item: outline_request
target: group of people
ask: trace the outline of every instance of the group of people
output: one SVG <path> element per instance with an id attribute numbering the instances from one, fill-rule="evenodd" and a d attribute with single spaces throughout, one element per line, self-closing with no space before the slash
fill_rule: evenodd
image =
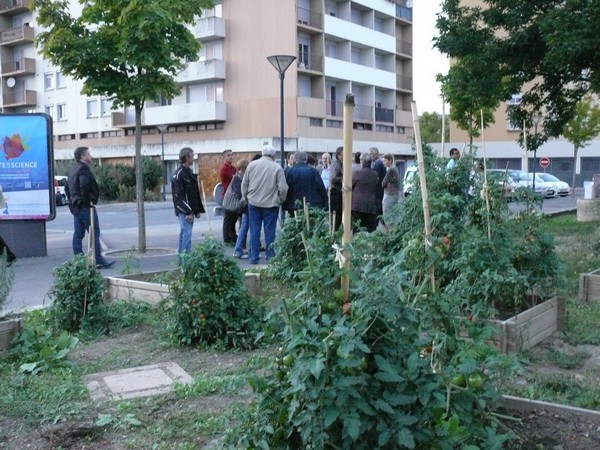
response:
<path id="1" fill-rule="evenodd" d="M 292 153 L 284 170 L 274 159 L 276 151 L 272 145 L 264 145 L 261 154 L 255 156 L 252 161 L 241 159 L 234 164 L 234 153 L 230 150 L 223 151 L 223 161 L 219 173 L 224 195 L 234 207 L 225 207 L 222 232 L 225 244 L 234 247 L 233 257 L 248 258 L 252 264 L 259 264 L 260 252 L 264 249 L 267 262 L 274 256 L 273 246 L 280 209 L 292 217 L 297 209 L 307 207 L 329 210 L 332 218 L 332 226 L 337 230 L 341 226 L 342 214 L 343 147 L 337 147 L 334 159 L 327 153 L 323 153 L 319 166 L 304 150 Z M 370 232 L 375 230 L 386 214 L 400 199 L 400 179 L 391 154 L 386 154 L 380 160 L 378 149 L 374 147 L 359 156 L 360 168 L 353 171 L 352 186 L 353 193 L 351 210 L 353 229 L 363 228 Z M 75 254 L 83 254 L 82 239 L 93 222 L 96 264 L 100 268 L 110 268 L 114 262 L 104 259 L 100 247 L 100 228 L 95 208 L 99 195 L 98 185 L 89 167 L 92 158 L 88 148 L 79 146 L 74 153 L 76 163 L 69 172 L 68 181 L 69 207 L 74 218 L 73 250 Z M 180 227 L 178 250 L 180 257 L 191 250 L 192 232 L 195 219 L 206 212 L 202 200 L 197 177 L 192 170 L 194 151 L 187 146 L 179 151 L 179 166 L 171 178 L 173 205 Z M 260 242 L 264 232 L 264 247 Z"/>
<path id="2" fill-rule="evenodd" d="M 332 226 L 337 230 L 341 226 L 343 198 L 343 147 L 337 147 L 334 160 L 329 153 L 323 153 L 319 166 L 304 150 L 288 154 L 286 167 L 282 168 L 274 159 L 275 149 L 269 144 L 262 149 L 262 154 L 252 161 L 241 159 L 234 166 L 232 150 L 226 150 L 223 154 L 223 162 L 220 171 L 224 200 L 223 240 L 234 247 L 233 257 L 248 258 L 253 265 L 259 263 L 260 239 L 264 231 L 266 261 L 274 256 L 273 245 L 280 208 L 287 215 L 293 217 L 296 210 L 308 207 L 329 210 L 332 218 Z M 400 199 L 400 177 L 395 165 L 393 155 L 387 154 L 380 160 L 378 148 L 372 147 L 368 153 L 359 154 L 360 169 L 353 171 L 352 186 L 353 194 L 351 211 L 353 231 L 363 228 L 370 232 L 376 229 L 380 221 L 385 225 L 383 218 Z M 249 245 L 246 245 L 248 230 L 250 234 Z M 236 235 L 236 225 L 239 221 L 239 231 Z"/>

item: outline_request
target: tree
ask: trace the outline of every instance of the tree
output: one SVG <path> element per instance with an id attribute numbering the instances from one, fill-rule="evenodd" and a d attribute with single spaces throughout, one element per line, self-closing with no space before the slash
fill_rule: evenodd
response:
<path id="1" fill-rule="evenodd" d="M 435 112 L 430 113 L 428 112 L 424 112 L 419 119 L 420 128 L 422 141 L 425 143 L 437 143 L 442 141 L 442 116 Z M 449 139 L 449 129 L 447 126 L 444 131 L 445 136 L 443 141 L 447 142 Z"/>
<path id="2" fill-rule="evenodd" d="M 575 116 L 567 122 L 562 134 L 567 140 L 573 144 L 574 148 L 573 166 L 572 193 L 575 191 L 576 175 L 575 167 L 579 149 L 589 145 L 592 140 L 600 134 L 600 109 L 593 101 L 592 97 L 588 95 L 576 105 L 575 112 Z"/>
<path id="3" fill-rule="evenodd" d="M 464 6 L 464 0 L 444 0 L 437 24 L 440 34 L 434 45 L 442 52 L 458 63 L 451 66 L 445 81 L 448 88 L 459 92 L 465 86 L 477 87 L 481 102 L 489 105 L 510 99 L 513 94 L 522 94 L 521 103 L 510 109 L 510 118 L 515 123 L 530 123 L 532 115 L 536 113 L 543 115 L 543 139 L 559 136 L 567 122 L 574 117 L 577 103 L 589 92 L 598 92 L 600 88 L 600 39 L 596 25 L 600 19 L 600 2 L 585 0 L 480 0 L 477 6 Z M 452 109 L 456 106 L 448 95 Z"/>
<path id="4" fill-rule="evenodd" d="M 186 26 L 193 25 L 204 8 L 213 8 L 214 0 L 90 0 L 82 3 L 82 12 L 77 18 L 70 15 L 70 2 L 66 0 L 34 0 L 33 8 L 37 13 L 37 21 L 44 30 L 36 38 L 41 54 L 65 74 L 76 80 L 83 80 L 82 94 L 92 96 L 96 95 L 109 97 L 114 108 L 132 106 L 135 110 L 135 151 L 136 189 L 140 252 L 146 252 L 146 241 L 141 149 L 141 115 L 146 100 L 158 101 L 161 96 L 170 99 L 179 93 L 180 89 L 174 78 L 185 66 L 187 61 L 198 60 L 199 43 Z"/>

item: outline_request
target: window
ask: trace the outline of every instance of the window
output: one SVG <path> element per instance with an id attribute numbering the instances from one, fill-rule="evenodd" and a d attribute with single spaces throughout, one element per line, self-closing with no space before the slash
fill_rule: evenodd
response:
<path id="1" fill-rule="evenodd" d="M 105 98 L 101 98 L 101 114 L 104 118 L 104 116 L 109 116 L 111 113 L 111 109 L 112 103 L 109 99 Z"/>
<path id="2" fill-rule="evenodd" d="M 93 117 L 98 117 L 98 102 L 97 98 L 92 100 L 87 100 L 87 116 L 88 118 Z"/>
<path id="3" fill-rule="evenodd" d="M 171 104 L 171 99 L 169 98 L 167 98 L 161 95 L 160 98 L 159 102 L 160 106 L 170 106 Z"/>
<path id="4" fill-rule="evenodd" d="M 298 46 L 299 46 L 298 55 L 298 63 L 299 67 L 309 68 L 309 48 L 307 44 L 299 43 Z"/>
<path id="5" fill-rule="evenodd" d="M 400 134 L 406 134 L 406 130 L 405 127 L 397 127 L 397 133 Z"/>
<path id="6" fill-rule="evenodd" d="M 521 126 L 512 122 L 511 120 L 507 120 L 507 131 L 521 131 Z"/>
<path id="7" fill-rule="evenodd" d="M 57 73 L 56 71 L 56 84 L 57 88 L 62 88 L 66 87 L 66 79 L 62 73 L 63 72 L 58 71 Z"/>
<path id="8" fill-rule="evenodd" d="M 54 120 L 54 105 L 46 105 L 45 108 L 45 113 L 52 117 Z"/>
<path id="9" fill-rule="evenodd" d="M 515 94 L 506 102 L 508 106 L 509 105 L 518 105 L 521 103 L 522 99 L 522 94 Z"/>
<path id="10" fill-rule="evenodd" d="M 324 119 L 311 117 L 309 122 L 310 126 L 314 126 L 321 127 L 323 126 L 323 120 Z"/>
<path id="11" fill-rule="evenodd" d="M 62 121 L 66 120 L 66 104 L 62 103 L 64 104 L 58 104 L 57 107 L 57 115 L 56 120 L 58 121 Z"/>
<path id="12" fill-rule="evenodd" d="M 44 88 L 45 90 L 49 90 L 54 88 L 53 79 L 53 74 L 51 73 L 45 73 L 44 76 Z"/>

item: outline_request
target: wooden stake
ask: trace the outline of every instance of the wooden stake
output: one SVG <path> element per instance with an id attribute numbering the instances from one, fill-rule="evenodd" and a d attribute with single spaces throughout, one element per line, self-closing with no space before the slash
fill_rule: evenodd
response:
<path id="1" fill-rule="evenodd" d="M 486 207 L 487 223 L 487 228 L 488 240 L 491 240 L 491 231 L 490 214 L 489 191 L 487 177 L 487 166 L 486 162 L 487 158 L 486 154 L 484 136 L 484 125 L 483 112 L 484 111 L 480 110 L 481 122 L 481 137 L 483 154 L 484 164 L 484 195 Z"/>
<path id="2" fill-rule="evenodd" d="M 211 226 L 210 215 L 208 211 L 207 203 L 205 193 L 204 186 L 202 181 L 200 181 L 200 186 L 203 200 L 206 211 L 206 216 L 209 228 L 210 235 L 211 233 L 212 235 L 212 230 Z"/>
<path id="3" fill-rule="evenodd" d="M 430 223 L 430 213 L 428 199 L 427 185 L 426 181 L 424 160 L 422 144 L 420 133 L 419 119 L 417 111 L 416 102 L 411 103 L 415 141 L 416 146 L 420 185 L 422 197 L 422 201 L 424 220 L 425 244 L 426 246 L 430 245 L 431 226 Z M 432 264 L 429 272 L 432 290 L 435 290 L 435 270 Z"/>
<path id="4" fill-rule="evenodd" d="M 343 227 L 342 250 L 344 258 L 344 271 L 341 281 L 341 286 L 344 302 L 349 301 L 349 279 L 348 272 L 350 268 L 350 256 L 344 247 L 351 242 L 352 236 L 351 216 L 352 194 L 352 157 L 353 149 L 352 145 L 353 121 L 353 113 L 355 105 L 353 94 L 346 94 L 343 113 L 343 179 L 342 186 L 343 202 L 342 221 Z"/>

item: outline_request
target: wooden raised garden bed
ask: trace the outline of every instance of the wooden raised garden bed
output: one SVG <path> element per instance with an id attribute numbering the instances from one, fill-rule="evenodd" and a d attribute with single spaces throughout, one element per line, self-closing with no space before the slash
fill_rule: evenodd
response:
<path id="1" fill-rule="evenodd" d="M 563 329 L 565 321 L 565 306 L 564 299 L 554 297 L 535 306 L 517 315 L 505 320 L 491 320 L 490 323 L 495 328 L 493 336 L 493 343 L 504 353 L 515 352 L 521 350 L 526 350 L 533 347 L 556 332 Z"/>
<path id="2" fill-rule="evenodd" d="M 4 319 L 0 319 L 0 353 L 10 348 L 11 340 L 22 330 L 22 318 L 18 317 L 16 318 Z"/>
<path id="3" fill-rule="evenodd" d="M 177 270 L 163 272 L 153 272 L 142 274 L 127 275 L 118 277 L 105 277 L 104 281 L 105 299 L 107 301 L 119 300 L 130 301 L 142 301 L 154 306 L 158 305 L 161 301 L 169 295 L 169 289 L 167 284 L 162 284 L 157 281 L 161 276 L 172 274 L 176 276 Z M 256 273 L 245 273 L 245 284 L 250 294 L 254 296 L 260 295 L 261 291 L 260 282 L 260 275 Z"/>
<path id="4" fill-rule="evenodd" d="M 580 274 L 579 281 L 579 297 L 580 301 L 584 302 L 593 301 L 600 301 L 600 269 L 599 269 L 586 274 Z"/>

